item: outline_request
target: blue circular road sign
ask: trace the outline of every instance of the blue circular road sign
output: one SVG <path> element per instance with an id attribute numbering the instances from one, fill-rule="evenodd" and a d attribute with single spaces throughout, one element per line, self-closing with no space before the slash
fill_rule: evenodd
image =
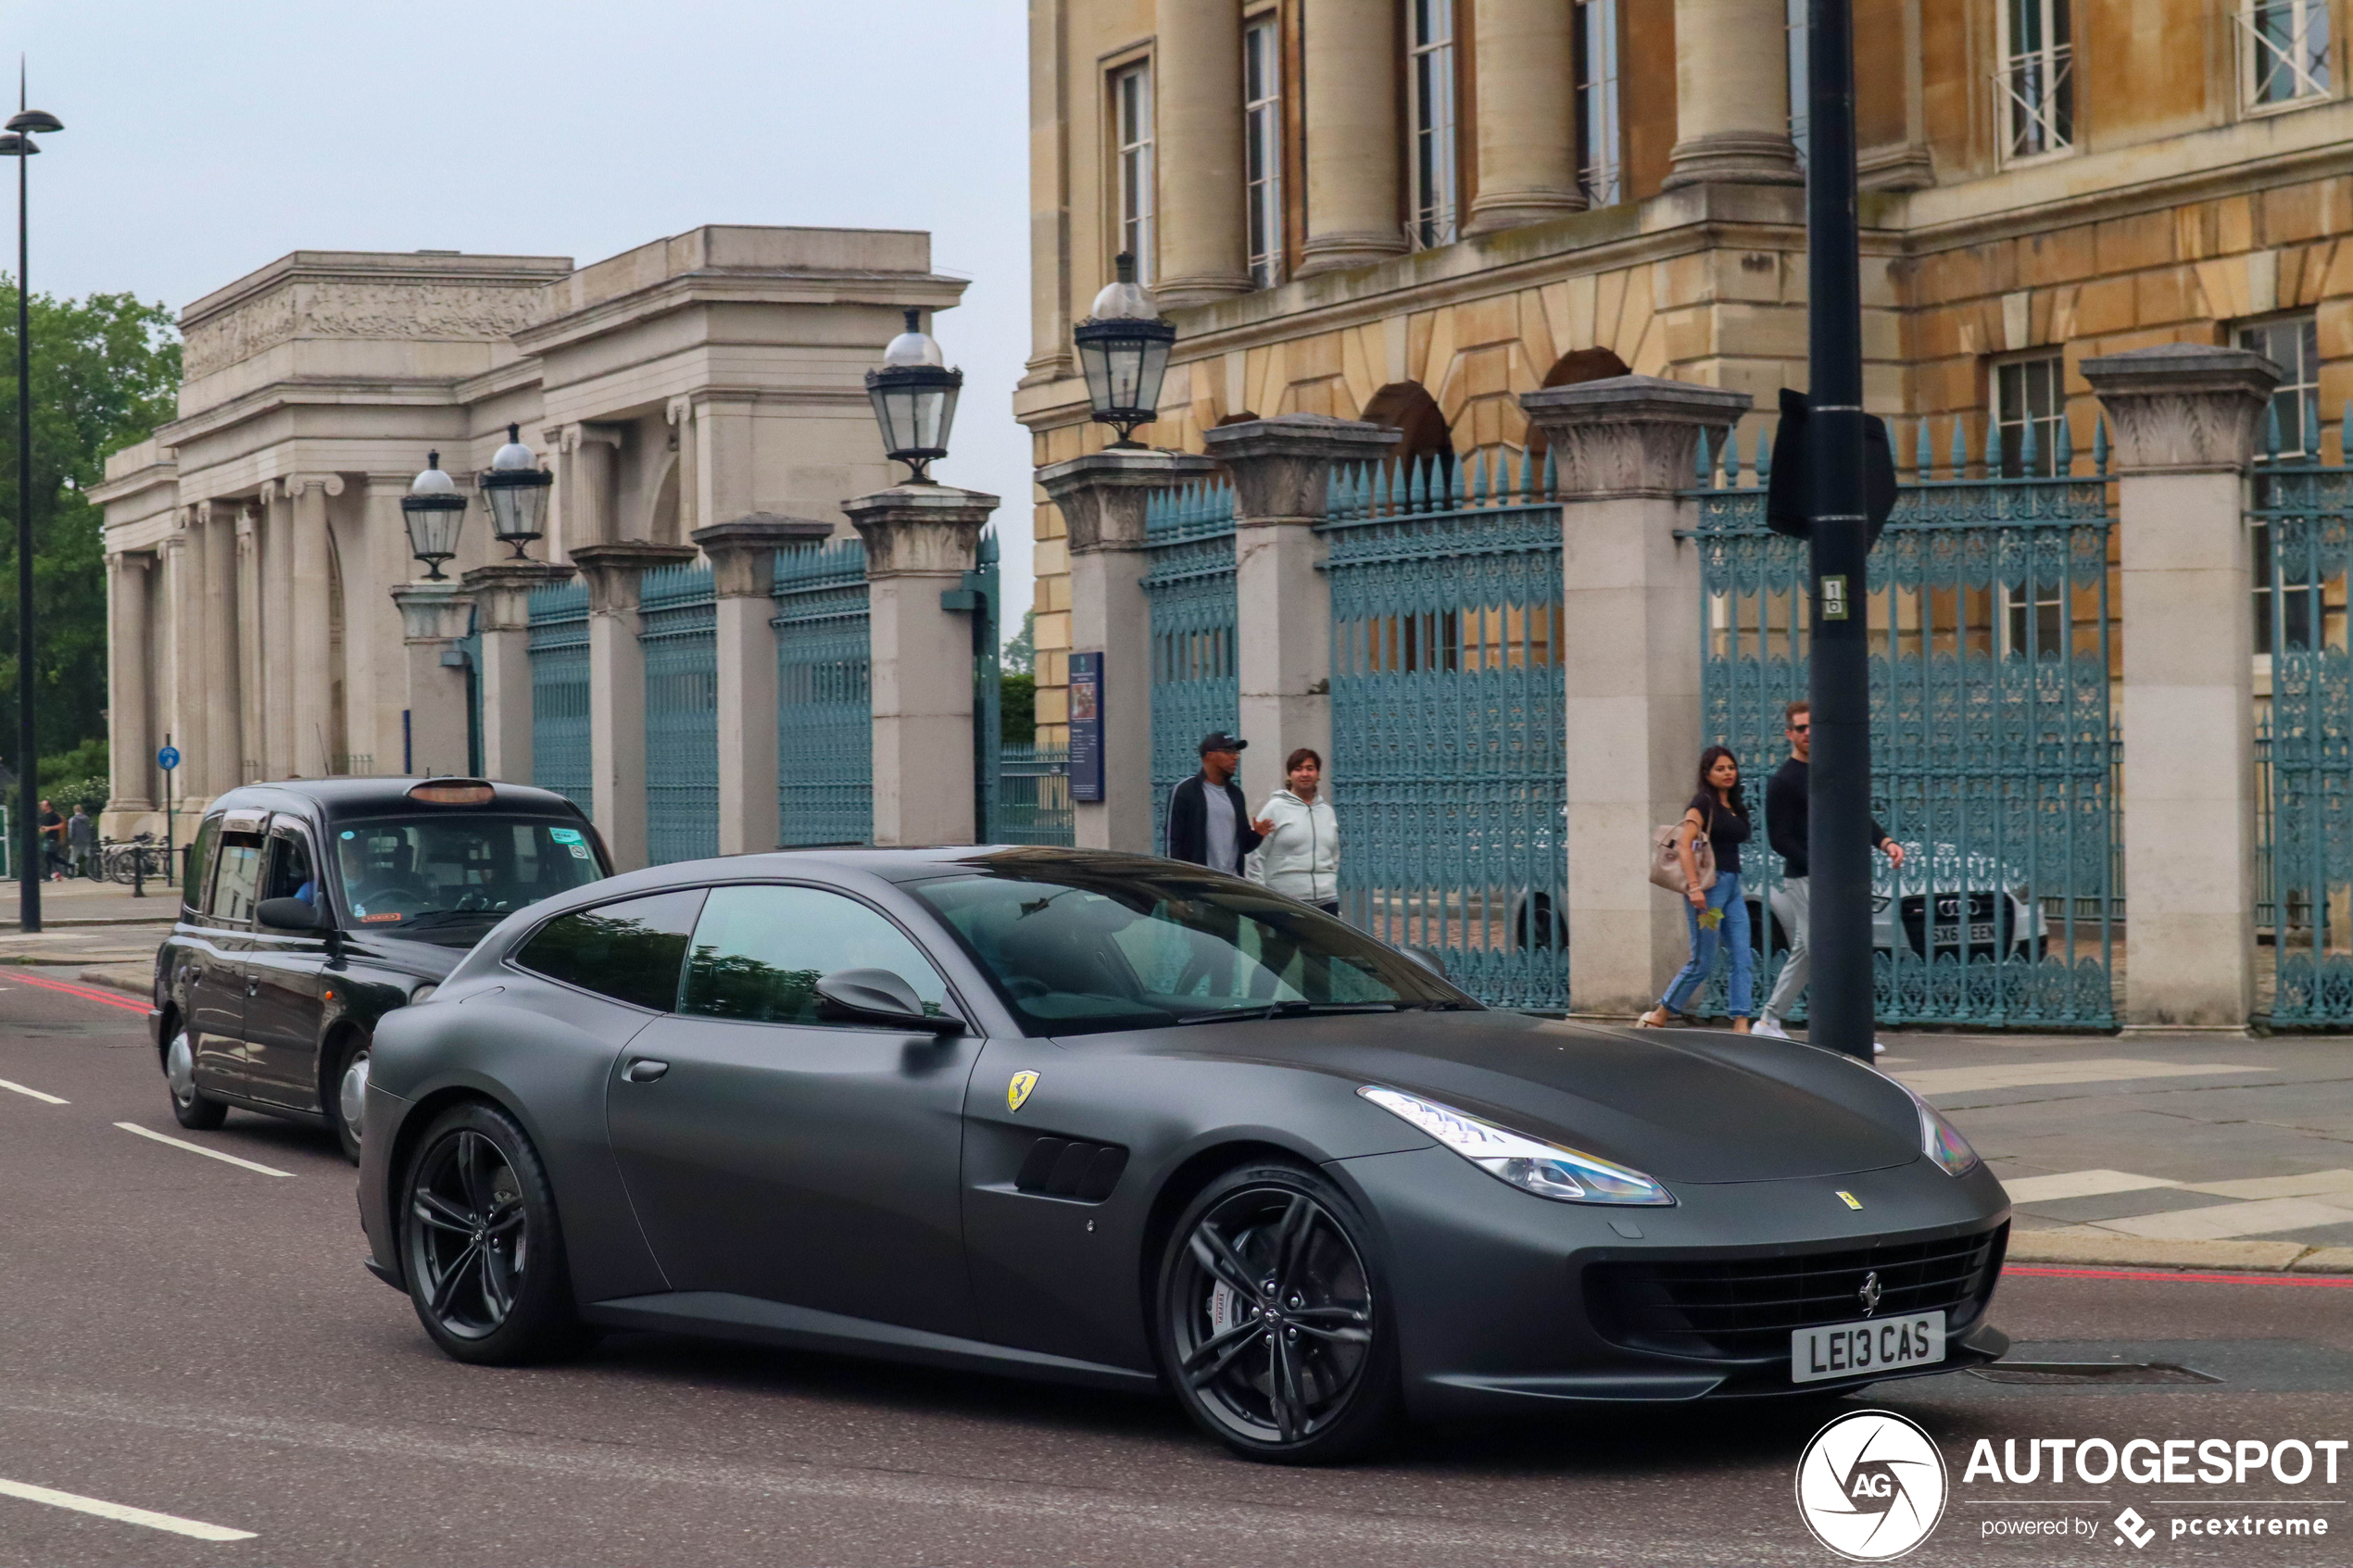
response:
<path id="1" fill-rule="evenodd" d="M 168 746 L 159 749 L 157 755 L 157 760 L 159 767 L 167 771 L 176 769 L 182 759 L 180 749 Z"/>

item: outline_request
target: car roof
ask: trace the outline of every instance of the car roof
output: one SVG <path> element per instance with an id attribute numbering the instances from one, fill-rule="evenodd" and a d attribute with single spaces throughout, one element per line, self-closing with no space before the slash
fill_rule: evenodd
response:
<path id="1" fill-rule="evenodd" d="M 475 807 L 425 807 L 410 798 L 409 792 L 426 780 L 417 777 L 340 777 L 275 781 L 244 785 L 222 794 L 208 806 L 208 816 L 223 809 L 275 809 L 343 819 L 383 812 L 418 809 L 459 812 L 501 811 L 571 818 L 583 815 L 572 801 L 552 790 L 493 782 L 493 800 Z"/>

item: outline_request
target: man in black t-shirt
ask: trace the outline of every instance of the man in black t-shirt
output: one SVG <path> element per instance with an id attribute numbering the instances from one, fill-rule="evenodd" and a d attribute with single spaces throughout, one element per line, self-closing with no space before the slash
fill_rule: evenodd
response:
<path id="1" fill-rule="evenodd" d="M 1767 786 L 1766 809 L 1769 844 L 1784 863 L 1784 879 L 1771 904 L 1789 943 L 1788 958 L 1761 1012 L 1754 1032 L 1775 1038 L 1789 1038 L 1783 1021 L 1807 986 L 1810 977 L 1809 928 L 1810 917 L 1809 809 L 1810 752 L 1810 704 L 1801 699 L 1787 706 L 1784 729 L 1793 755 L 1771 776 Z M 1902 865 L 1906 852 L 1873 821 L 1870 825 L 1871 841 L 1895 869 Z M 1875 1039 L 1872 1054 L 1881 1054 L 1883 1048 Z"/>

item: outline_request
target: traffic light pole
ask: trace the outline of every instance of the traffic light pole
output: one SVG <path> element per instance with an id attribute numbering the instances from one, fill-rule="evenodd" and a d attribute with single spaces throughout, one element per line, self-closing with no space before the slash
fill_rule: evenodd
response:
<path id="1" fill-rule="evenodd" d="M 1809 142 L 1806 198 L 1809 263 L 1809 381 L 1810 564 L 1813 590 L 1809 688 L 1812 732 L 1809 825 L 1811 982 L 1808 1004 L 1810 1042 L 1870 1060 L 1874 1026 L 1870 894 L 1869 721 L 1863 411 L 1851 0 L 1808 0 Z"/>

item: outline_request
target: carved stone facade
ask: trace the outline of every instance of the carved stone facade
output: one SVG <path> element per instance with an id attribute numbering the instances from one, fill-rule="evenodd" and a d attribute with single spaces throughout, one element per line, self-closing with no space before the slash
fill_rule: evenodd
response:
<path id="1" fill-rule="evenodd" d="M 107 832 L 159 827 L 163 785 L 152 759 L 168 735 L 185 759 L 172 784 L 177 812 L 245 782 L 279 776 L 463 770 L 470 759 L 417 753 L 417 671 L 447 668 L 419 656 L 396 599 L 417 580 L 398 502 L 432 451 L 465 492 L 514 425 L 556 475 L 547 538 L 532 551 L 559 565 L 589 545 L 692 558 L 695 530 L 762 512 L 821 520 L 849 534 L 838 500 L 882 487 L 890 478 L 860 379 L 912 307 L 933 311 L 955 305 L 965 283 L 931 270 L 928 235 L 906 232 L 710 227 L 666 238 L 583 269 L 563 257 L 297 251 L 194 303 L 182 315 L 185 373 L 177 420 L 112 458 L 94 497 L 105 507 L 111 610 L 109 725 L 115 776 Z M 479 507 L 469 510 L 452 577 L 497 557 Z M 461 592 L 437 612 L 436 639 L 465 608 Z M 508 631 L 516 606 L 501 602 L 485 629 Z"/>

